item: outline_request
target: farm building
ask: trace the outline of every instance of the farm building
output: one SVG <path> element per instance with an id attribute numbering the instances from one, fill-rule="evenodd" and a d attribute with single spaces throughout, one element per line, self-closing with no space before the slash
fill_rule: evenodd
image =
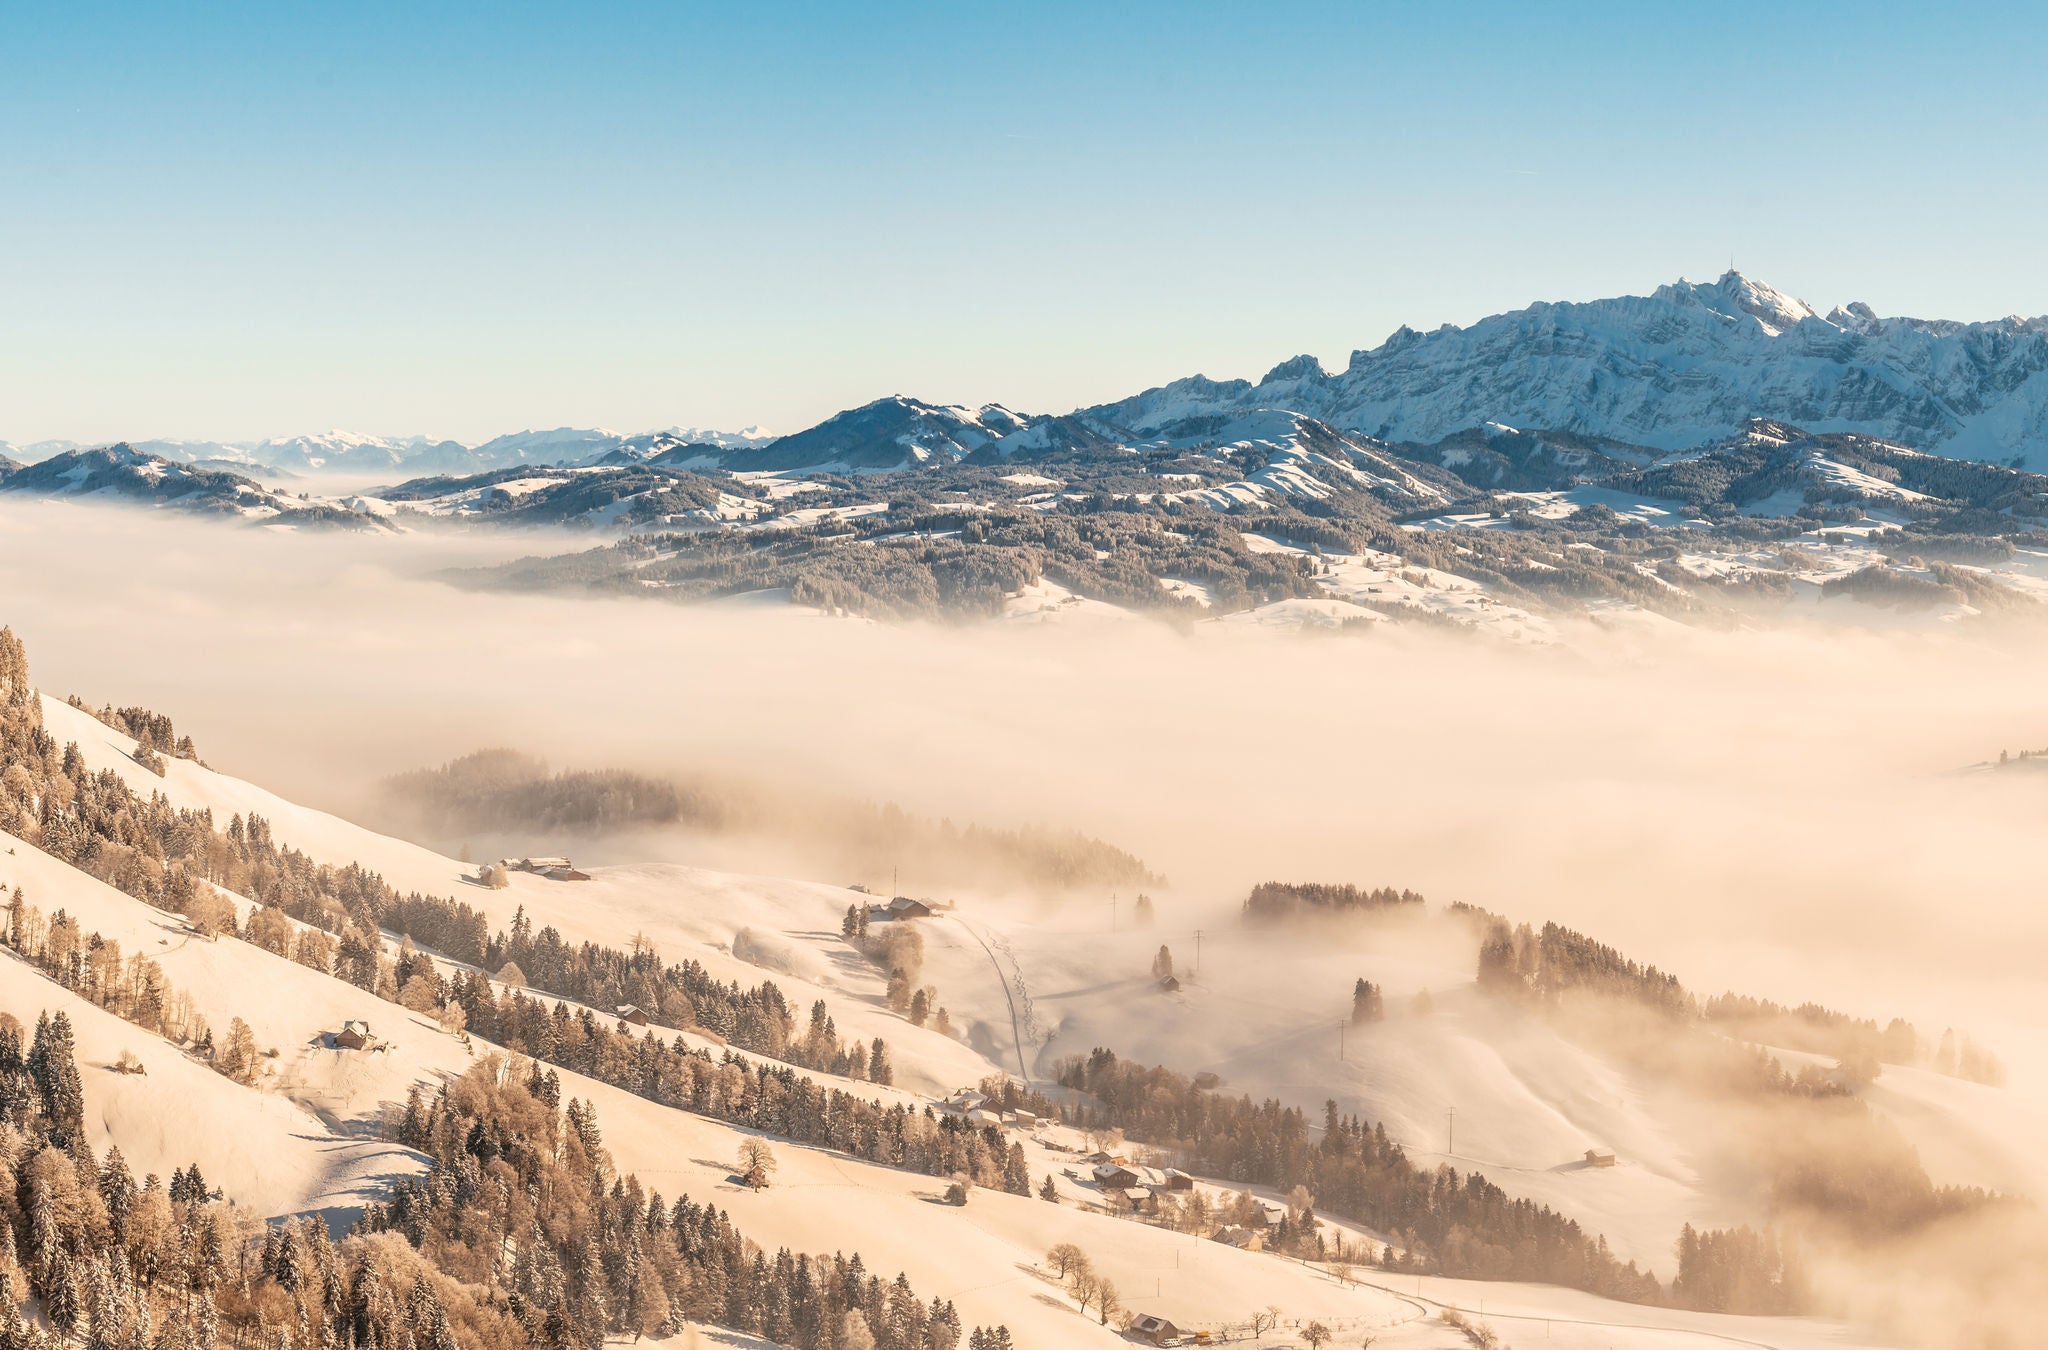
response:
<path id="1" fill-rule="evenodd" d="M 963 1088 L 948 1096 L 938 1103 L 941 1109 L 951 1113 L 964 1116 L 983 1108 L 989 1099 L 979 1091 Z"/>
<path id="2" fill-rule="evenodd" d="M 1588 1149 L 1585 1153 L 1585 1161 L 1588 1166 L 1598 1168 L 1610 1168 L 1616 1166 L 1617 1160 L 1616 1154 L 1610 1150 Z"/>
<path id="3" fill-rule="evenodd" d="M 1127 1166 L 1116 1162 L 1104 1162 L 1094 1166 L 1093 1177 L 1097 1184 L 1106 1189 L 1129 1188 L 1139 1185 L 1141 1179 L 1139 1173 Z"/>
<path id="4" fill-rule="evenodd" d="M 1165 1318 L 1149 1314 L 1140 1314 L 1132 1319 L 1128 1330 L 1132 1338 L 1151 1344 L 1161 1346 L 1178 1344 L 1184 1334 L 1177 1326 Z"/>
<path id="5" fill-rule="evenodd" d="M 589 874 L 570 866 L 565 865 L 558 867 L 551 867 L 543 870 L 540 874 L 547 879 L 558 881 L 587 881 L 591 879 Z"/>
<path id="6" fill-rule="evenodd" d="M 1177 1191 L 1189 1191 L 1194 1189 L 1195 1180 L 1191 1175 L 1176 1169 L 1169 1168 L 1164 1171 L 1160 1188 Z"/>
<path id="7" fill-rule="evenodd" d="M 340 1030 L 332 1034 L 331 1042 L 336 1049 L 371 1049 L 376 1043 L 369 1025 L 366 1021 L 350 1020 L 345 1022 Z"/>
<path id="8" fill-rule="evenodd" d="M 1212 1236 L 1212 1240 L 1241 1250 L 1256 1251 L 1263 1251 L 1263 1238 L 1260 1233 L 1248 1227 L 1237 1225 L 1229 1225 L 1220 1229 Z"/>
<path id="9" fill-rule="evenodd" d="M 1286 1217 L 1287 1211 L 1285 1206 L 1277 1203 L 1262 1201 L 1257 1204 L 1250 1217 L 1246 1226 L 1256 1230 L 1262 1229 L 1277 1228 Z"/>
<path id="10" fill-rule="evenodd" d="M 621 1026 L 629 1025 L 644 1027 L 650 1024 L 649 1014 L 634 1004 L 617 1005 L 615 1012 Z"/>
<path id="11" fill-rule="evenodd" d="M 883 905 L 870 906 L 868 912 L 870 920 L 892 920 L 923 918 L 932 916 L 933 908 L 929 903 L 906 896 L 897 896 Z"/>

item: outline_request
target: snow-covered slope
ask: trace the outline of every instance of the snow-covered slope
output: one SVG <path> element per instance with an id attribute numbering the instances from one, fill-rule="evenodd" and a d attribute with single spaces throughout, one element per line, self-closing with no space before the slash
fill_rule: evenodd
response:
<path id="1" fill-rule="evenodd" d="M 978 408 L 929 404 L 913 398 L 895 395 L 840 413 L 807 430 L 778 439 L 764 448 L 727 455 L 725 465 L 735 469 L 797 469 L 892 470 L 931 462 L 954 463 L 993 441 L 1026 429 L 1033 421 L 994 403 Z"/>
<path id="2" fill-rule="evenodd" d="M 1542 1320 L 1553 1345 L 1650 1350 L 1738 1339 L 1788 1350 L 1879 1344 L 1834 1324 L 1809 1320 L 1726 1318 L 1621 1305 L 1556 1289 L 1406 1278 L 1345 1283 L 1320 1269 L 1121 1219 L 1087 1208 L 1095 1193 L 1063 1181 L 1061 1204 L 979 1191 L 965 1209 L 936 1203 L 939 1180 L 782 1143 L 776 1185 L 756 1192 L 730 1179 L 743 1131 L 565 1072 L 563 1093 L 592 1102 L 617 1163 L 669 1197 L 685 1192 L 728 1210 L 736 1226 L 771 1248 L 859 1250 L 870 1270 L 906 1272 L 917 1288 L 955 1301 L 968 1322 L 1006 1322 L 1024 1347 L 1119 1344 L 1117 1333 L 1079 1315 L 1041 1260 L 1056 1243 L 1080 1245 L 1137 1309 L 1216 1329 L 1269 1305 L 1396 1348 L 1447 1350 L 1463 1341 L 1432 1318 L 1439 1305 L 1494 1309 L 1508 1329 Z M 62 906 L 86 925 L 154 957 L 216 1027 L 240 1015 L 278 1055 L 255 1089 L 233 1084 L 149 1034 L 89 1007 L 14 960 L 0 961 L 0 1006 L 22 1018 L 62 1005 L 78 1027 L 90 1122 L 145 1171 L 192 1162 L 262 1212 L 345 1211 L 388 1175 L 418 1166 L 412 1154 L 375 1142 L 376 1123 L 416 1083 L 430 1087 L 488 1052 L 347 984 L 234 940 L 191 941 L 172 919 L 8 838 L 0 881 L 19 884 L 45 913 Z M 872 978 L 819 928 L 849 894 L 836 888 L 661 868 L 599 869 L 592 883 L 571 885 L 521 877 L 510 894 L 464 888 L 463 899 L 525 903 L 538 920 L 614 942 L 640 928 L 671 954 L 714 954 L 738 941 L 752 971 L 824 991 L 844 1028 Z M 446 892 L 459 864 L 290 803 L 184 760 L 159 780 L 131 762 L 132 743 L 75 709 L 45 699 L 48 728 L 60 742 L 76 740 L 90 763 L 221 815 L 257 810 L 271 819 L 276 837 L 325 858 L 358 858 L 402 885 Z M 988 1028 L 1009 1021 L 997 963 L 1008 946 L 1037 981 L 1037 1007 L 1089 998 L 1091 991 L 1058 989 L 1025 928 L 967 914 L 929 927 L 934 976 Z M 892 1021 L 899 1062 L 933 1083 L 954 1086 L 990 1061 L 870 1007 L 867 1015 Z M 368 1019 L 394 1047 L 376 1056 L 328 1050 L 321 1036 L 347 1017 Z M 1057 1133 L 1046 1141 L 1020 1136 L 1034 1178 L 1072 1165 Z M 1102 946 L 1104 969 L 1117 968 L 1152 936 L 1129 935 L 1119 944 L 1052 942 L 1055 947 Z M 116 1075 L 99 1067 L 126 1048 L 145 1058 L 148 1076 Z M 992 1029 L 983 1043 L 1001 1060 L 1017 1049 L 1013 1022 L 1008 1043 Z M 1112 988 L 1099 1005 L 1106 1013 L 1131 992 Z"/>
<path id="3" fill-rule="evenodd" d="M 373 523 L 319 503 L 309 503 L 272 490 L 238 473 L 202 468 L 119 444 L 107 448 L 68 451 L 0 475 L 0 493 L 55 499 L 116 501 L 234 517 L 272 524 L 361 526 Z"/>
<path id="4" fill-rule="evenodd" d="M 1858 431 L 1968 459 L 2048 458 L 2048 317 L 1965 323 L 1879 317 L 1861 303 L 1822 316 L 1801 302 L 1732 271 L 1713 283 L 1676 282 L 1651 294 L 1579 303 L 1548 303 L 1425 334 L 1404 327 L 1378 348 L 1354 352 L 1344 372 L 1327 372 L 1310 356 L 1283 362 L 1257 383 L 1188 378 L 1088 412 L 1093 416 L 1144 432 L 1193 415 L 1256 408 L 1284 408 L 1383 439 L 1429 443 L 1484 422 L 1580 433 L 1668 449 L 1726 436 L 1749 417 L 1776 418 L 1816 431 Z"/>

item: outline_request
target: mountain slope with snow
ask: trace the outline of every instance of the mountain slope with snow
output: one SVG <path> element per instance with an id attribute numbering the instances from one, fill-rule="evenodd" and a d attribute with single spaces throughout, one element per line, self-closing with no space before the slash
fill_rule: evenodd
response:
<path id="1" fill-rule="evenodd" d="M 765 1191 L 736 1185 L 730 1173 L 746 1131 L 562 1070 L 562 1094 L 591 1102 L 618 1167 L 671 1197 L 683 1192 L 727 1210 L 736 1226 L 771 1249 L 859 1251 L 871 1271 L 905 1271 L 915 1286 L 956 1302 L 966 1320 L 1010 1325 L 1019 1346 L 1118 1344 L 1116 1332 L 1078 1314 L 1042 1260 L 1056 1243 L 1079 1245 L 1135 1308 L 1218 1331 L 1269 1305 L 1400 1350 L 1446 1350 L 1463 1342 L 1434 1319 L 1437 1307 L 1495 1305 L 1503 1318 L 1554 1321 L 1552 1344 L 1630 1350 L 1713 1344 L 1730 1336 L 1787 1350 L 1884 1344 L 1826 1320 L 1716 1316 L 1620 1304 L 1557 1288 L 1378 1275 L 1346 1281 L 1323 1269 L 1108 1215 L 1089 1184 L 1056 1179 L 1062 1203 L 979 1190 L 965 1209 L 938 1203 L 938 1180 L 819 1149 L 776 1143 L 781 1169 Z M 0 879 L 163 965 L 166 975 L 216 1027 L 242 1016 L 274 1056 L 253 1088 L 229 1082 L 186 1053 L 94 1008 L 15 961 L 0 962 L 0 1006 L 20 1018 L 63 1006 L 77 1025 L 93 1136 L 159 1172 L 194 1159 L 259 1213 L 323 1212 L 340 1222 L 381 1184 L 420 1166 L 413 1154 L 376 1142 L 379 1126 L 414 1084 L 430 1089 L 491 1052 L 354 986 L 232 938 L 201 942 L 176 920 L 8 837 Z M 1016 1048 L 1000 961 L 1018 930 L 990 914 L 929 930 L 937 973 L 981 1026 L 991 1059 L 880 1009 L 873 973 L 849 974 L 844 949 L 819 930 L 849 894 L 834 887 L 661 868 L 598 869 L 592 882 L 569 885 L 521 875 L 509 893 L 464 889 L 503 922 L 510 907 L 602 942 L 642 931 L 673 958 L 698 957 L 743 980 L 765 971 L 793 993 L 826 997 L 844 1027 L 869 1008 L 916 1082 L 944 1086 L 1001 1066 Z M 90 765 L 224 817 L 258 810 L 278 834 L 321 858 L 362 860 L 398 883 L 446 893 L 462 865 L 284 801 L 189 761 L 172 760 L 162 780 L 133 762 L 134 743 L 66 704 L 43 700 L 49 730 L 59 743 L 77 742 Z M 1076 1168 L 1080 1136 L 1058 1129 L 1017 1134 L 1034 1178 Z M 391 1049 L 372 1055 L 333 1050 L 325 1036 L 347 1017 L 368 1020 Z M 136 1050 L 150 1071 L 139 1077 L 105 1071 L 120 1050 Z M 1159 995 L 1110 982 L 1101 1007 Z M 1058 998 L 1037 955 L 1025 956 L 1045 1000 Z M 900 1098 L 905 1090 L 852 1085 L 864 1094 Z M 1103 958 L 1121 962 L 1128 940 Z M 987 963 L 973 974 L 955 960 Z"/>
<path id="2" fill-rule="evenodd" d="M 109 501 L 224 516 L 273 525 L 377 528 L 376 521 L 319 503 L 303 502 L 236 473 L 190 465 L 119 444 L 102 449 L 67 451 L 0 475 L 0 493 L 59 500 Z"/>
<path id="3" fill-rule="evenodd" d="M 1424 334 L 1404 327 L 1378 348 L 1354 352 L 1345 371 L 1330 373 L 1310 356 L 1285 361 L 1256 383 L 1192 377 L 1088 410 L 1089 415 L 1145 432 L 1195 414 L 1280 407 L 1387 440 L 1433 442 L 1487 421 L 1673 449 L 1727 435 L 1752 416 L 1787 421 L 1815 431 L 1857 431 L 1925 450 L 1981 460 L 2048 459 L 2048 317 L 1963 323 L 1880 317 L 1860 303 L 1822 316 L 1807 305 L 1732 271 L 1714 283 L 1675 282 L 1651 294 L 1579 303 L 1547 303 Z"/>

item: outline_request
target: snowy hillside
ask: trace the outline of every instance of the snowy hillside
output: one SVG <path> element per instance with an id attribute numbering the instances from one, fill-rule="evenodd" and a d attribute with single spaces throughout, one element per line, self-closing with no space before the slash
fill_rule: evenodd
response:
<path id="1" fill-rule="evenodd" d="M 464 865 L 290 803 L 187 761 L 170 761 L 160 781 L 129 758 L 131 743 L 79 710 L 46 699 L 43 711 L 56 738 L 78 741 L 88 764 L 222 817 L 253 812 L 268 818 L 277 837 L 325 862 L 362 861 L 402 887 L 459 895 L 501 925 L 517 910 L 575 941 L 618 942 L 623 933 L 645 933 L 667 954 L 700 960 L 719 978 L 777 980 L 798 1003 L 823 998 L 846 1030 L 887 1037 L 896 1059 L 898 1087 L 926 1100 L 995 1072 L 1048 1083 L 1055 1060 L 1109 1044 L 1125 1055 L 1219 1073 L 1228 1091 L 1272 1095 L 1317 1112 L 1326 1097 L 1380 1121 L 1419 1160 L 1477 1169 L 1509 1190 L 1560 1208 L 1651 1266 L 1668 1266 L 1670 1237 L 1685 1222 L 1721 1224 L 1753 1220 L 1755 1197 L 1734 1176 L 1718 1142 L 1648 1084 L 1545 1028 L 1504 1016 L 1471 992 L 1471 949 L 1435 936 L 1391 932 L 1364 945 L 1298 942 L 1283 935 L 1232 935 L 1221 959 L 1214 945 L 1178 992 L 1162 994 L 1144 972 L 1151 953 L 1164 941 L 1188 964 L 1193 942 L 1184 927 L 1110 934 L 1094 910 L 1035 914 L 963 897 L 960 909 L 922 923 L 926 979 L 953 1014 L 957 1039 L 912 1026 L 884 1004 L 881 972 L 851 955 L 836 930 L 847 905 L 866 899 L 837 887 L 663 865 L 596 869 L 592 881 L 568 885 L 518 873 L 503 892 L 461 886 Z M 1902 1070 L 1885 1078 L 1884 1105 L 1926 1138 L 1978 1138 L 1977 1152 L 1948 1150 L 1935 1159 L 1946 1182 L 2016 1186 L 2041 1179 L 2012 1143 L 2030 1127 L 1998 1093 Z M 1340 1060 L 1334 1032 L 1352 978 L 1362 971 L 1381 980 L 1396 1014 L 1376 1026 L 1352 1029 Z M 1620 1166 L 1588 1171 L 1576 1162 L 1584 1148 L 1616 1149 Z M 1423 989 L 1435 995 L 1430 1015 L 1405 1011 Z M 1456 1110 L 1454 1146 L 1442 1134 L 1448 1110 Z M 1070 1165 L 1032 1148 L 1052 1171 Z"/>
<path id="2" fill-rule="evenodd" d="M 977 409 L 931 404 L 898 395 L 842 412 L 807 430 L 777 439 L 766 446 L 725 455 L 724 462 L 731 468 L 757 470 L 828 469 L 841 472 L 853 470 L 892 470 L 922 465 L 953 463 L 997 439 L 1025 429 L 1034 421 L 993 403 Z"/>
<path id="3" fill-rule="evenodd" d="M 376 523 L 319 503 L 310 503 L 267 488 L 252 479 L 236 473 L 185 464 L 120 444 L 102 449 L 66 451 L 0 475 L 0 493 L 59 500 L 112 501 L 230 517 L 271 525 L 373 527 Z"/>
<path id="4" fill-rule="evenodd" d="M 1486 1309 L 1508 1330 L 1542 1320 L 1556 1345 L 1652 1350 L 1737 1337 L 1786 1350 L 1883 1344 L 1821 1321 L 1722 1317 L 1616 1304 L 1565 1290 L 1367 1273 L 1348 1282 L 1321 1268 L 1111 1216 L 1074 1153 L 1086 1146 L 1070 1131 L 1016 1132 L 1033 1176 L 1054 1176 L 1063 1203 L 980 1191 L 964 1210 L 937 1203 L 932 1179 L 812 1148 L 777 1145 L 782 1167 L 768 1189 L 737 1186 L 730 1175 L 746 1132 L 565 1071 L 562 1092 L 593 1103 L 617 1163 L 670 1197 L 683 1191 L 718 1204 L 755 1240 L 803 1249 L 859 1249 L 867 1265 L 954 1300 L 968 1321 L 1008 1324 L 1021 1347 L 1117 1343 L 1114 1331 L 1078 1314 L 1043 1260 L 1048 1249 L 1072 1242 L 1118 1283 L 1129 1306 L 1220 1331 L 1266 1306 L 1414 1350 L 1463 1343 L 1433 1316 L 1440 1308 Z M 341 1223 L 381 1185 L 421 1163 L 379 1139 L 413 1084 L 432 1087 L 492 1051 L 337 979 L 231 937 L 195 938 L 184 923 L 8 838 L 0 882 L 155 961 L 215 1027 L 245 1018 L 259 1045 L 277 1052 L 245 1088 L 16 964 L 0 984 L 0 1007 L 22 1019 L 62 1006 L 76 1024 L 94 1136 L 159 1172 L 191 1160 L 263 1213 L 320 1212 Z M 508 891 L 462 889 L 501 923 L 517 908 L 575 938 L 617 942 L 630 931 L 745 980 L 766 971 L 799 998 L 824 997 L 844 1024 L 887 1033 L 903 1074 L 896 1090 L 849 1083 L 859 1094 L 923 1101 L 1041 1051 L 1041 1029 L 1079 1045 L 1106 1035 L 1137 1050 L 1185 1052 L 1191 1041 L 1268 1043 L 1255 1059 L 1219 1061 L 1237 1085 L 1265 1091 L 1261 1075 L 1320 1075 L 1321 1054 L 1272 1055 L 1275 1024 L 1245 1014 L 1254 1006 L 1206 970 L 1194 999 L 1222 1001 L 1208 1014 L 1118 973 L 1147 950 L 1154 934 L 1097 935 L 968 910 L 929 923 L 930 975 L 961 1013 L 971 1045 L 913 1027 L 881 1004 L 879 975 L 828 933 L 851 894 L 834 887 L 655 867 L 598 870 L 592 882 L 567 884 L 519 874 Z M 178 759 L 158 778 L 134 760 L 134 743 L 71 706 L 45 699 L 41 710 L 57 742 L 76 741 L 90 766 L 223 818 L 258 812 L 280 838 L 327 861 L 360 860 L 403 886 L 447 892 L 467 868 Z M 1454 1017 L 1441 1040 L 1411 1046 L 1418 1082 L 1403 1088 L 1400 1069 L 1364 1080 L 1379 1102 L 1442 1091 L 1444 1063 L 1477 1055 L 1460 1073 L 1477 1149 L 1516 1147 L 1484 1131 L 1496 1112 L 1476 1085 L 1493 1077 L 1514 1087 L 1499 1116 L 1528 1112 L 1515 1098 L 1540 1071 L 1566 1071 L 1539 1053 L 1502 1075 L 1481 1024 Z M 1616 1115 L 1600 1139 L 1631 1150 L 1630 1166 L 1590 1180 L 1660 1209 L 1662 1132 Z M 372 1056 L 333 1048 L 330 1034 L 349 1018 L 368 1022 L 388 1047 Z M 1547 1146 L 1531 1135 L 1522 1147 L 1542 1157 L 1583 1137 L 1580 1121 Z M 124 1050 L 140 1055 L 148 1073 L 130 1076 L 106 1069 Z M 1360 1044 L 1360 1063 L 1403 1064 Z M 1456 954 L 1446 953 L 1440 981 L 1449 989 Z M 1222 1204 L 1229 1188 L 1197 1183 Z"/>
<path id="5" fill-rule="evenodd" d="M 1963 323 L 1880 317 L 1859 303 L 1821 315 L 1805 303 L 1732 271 L 1713 283 L 1676 282 L 1651 294 L 1579 303 L 1546 303 L 1425 334 L 1405 327 L 1375 349 L 1355 351 L 1343 372 L 1328 372 L 1310 356 L 1285 361 L 1257 382 L 1189 378 L 1088 410 L 1090 416 L 1151 433 L 1190 417 L 1234 410 L 1281 407 L 1382 439 L 1431 443 L 1487 421 L 1674 449 L 1724 436 L 1752 416 L 1782 420 L 1816 431 L 1858 431 L 1922 449 L 1973 459 L 2048 463 L 2048 317 Z"/>

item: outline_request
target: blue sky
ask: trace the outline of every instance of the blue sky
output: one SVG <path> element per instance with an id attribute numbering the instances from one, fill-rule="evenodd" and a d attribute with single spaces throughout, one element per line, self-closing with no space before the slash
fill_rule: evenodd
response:
<path id="1" fill-rule="evenodd" d="M 1405 323 L 1424 329 L 1546 299 L 1585 299 L 1716 274 L 1729 263 L 1812 302 L 1965 319 L 2047 311 L 2048 105 L 2038 94 L 2045 7 L 1854 5 L 723 5 L 4 6 L 0 25 L 0 437 L 257 436 L 342 428 L 475 439 L 531 425 L 764 425 L 786 431 L 887 392 L 1059 412 L 1190 373 L 1250 377 L 1303 350 L 1336 364 Z"/>

